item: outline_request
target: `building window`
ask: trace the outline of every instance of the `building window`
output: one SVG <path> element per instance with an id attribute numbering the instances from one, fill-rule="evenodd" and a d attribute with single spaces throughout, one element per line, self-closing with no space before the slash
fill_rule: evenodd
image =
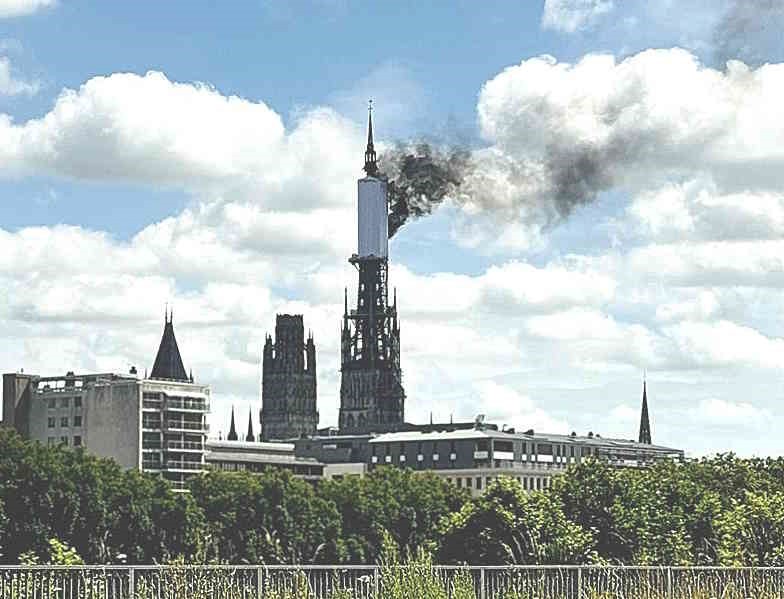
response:
<path id="1" fill-rule="evenodd" d="M 50 447 L 54 446 L 56 442 L 56 438 L 51 436 L 49 436 L 47 442 L 48 446 Z"/>
<path id="2" fill-rule="evenodd" d="M 47 422 L 48 429 L 49 428 L 54 428 L 55 426 L 55 417 L 48 417 Z"/>
<path id="3" fill-rule="evenodd" d="M 49 398 L 48 401 L 48 408 L 51 409 L 55 409 L 56 407 L 56 398 Z"/>
<path id="4" fill-rule="evenodd" d="M 77 435 L 78 436 L 74 436 L 73 445 L 76 447 L 78 447 L 82 445 L 82 437 Z"/>
<path id="5" fill-rule="evenodd" d="M 68 427 L 69 425 L 69 418 L 66 416 L 62 417 L 60 423 L 61 427 Z"/>
<path id="6" fill-rule="evenodd" d="M 60 439 L 60 443 L 67 446 L 68 444 L 68 437 L 66 436 L 61 436 Z"/>
<path id="7" fill-rule="evenodd" d="M 78 396 L 74 397 L 74 407 L 77 408 L 81 408 L 82 406 L 82 398 L 81 396 Z"/>
<path id="8" fill-rule="evenodd" d="M 73 426 L 76 427 L 81 427 L 82 425 L 82 416 L 80 415 L 75 415 L 74 417 Z"/>
<path id="9" fill-rule="evenodd" d="M 476 477 L 476 488 L 477 490 L 481 490 L 482 488 L 482 478 L 480 477 Z"/>
<path id="10" fill-rule="evenodd" d="M 69 408 L 70 406 L 70 398 L 68 397 L 63 397 L 61 400 L 61 407 L 64 408 Z"/>

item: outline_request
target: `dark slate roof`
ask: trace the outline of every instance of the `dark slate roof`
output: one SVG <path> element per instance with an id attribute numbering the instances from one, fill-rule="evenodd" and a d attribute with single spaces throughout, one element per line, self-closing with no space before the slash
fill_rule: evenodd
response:
<path id="1" fill-rule="evenodd" d="M 165 379 L 185 382 L 189 382 L 189 378 L 184 367 L 173 329 L 172 319 L 170 316 L 166 320 L 163 334 L 155 361 L 150 376 L 153 379 Z"/>

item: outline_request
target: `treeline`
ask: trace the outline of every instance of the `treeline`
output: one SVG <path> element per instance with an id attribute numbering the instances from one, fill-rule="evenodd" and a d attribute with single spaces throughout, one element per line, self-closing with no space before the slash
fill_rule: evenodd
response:
<path id="1" fill-rule="evenodd" d="M 681 464 L 668 462 L 646 469 L 616 469 L 598 462 L 587 462 L 572 468 L 545 491 L 525 492 L 515 480 L 500 478 L 476 499 L 435 475 L 391 468 L 378 469 L 366 477 L 321 482 L 315 487 L 278 470 L 261 474 L 210 472 L 193 480 L 190 494 L 175 494 L 160 477 L 124 470 L 112 461 L 93 457 L 84 451 L 27 442 L 10 430 L 0 428 L 0 563 L 55 560 L 51 553 L 64 547 L 88 563 L 161 563 L 179 560 L 200 563 L 375 563 L 389 539 L 403 556 L 425 550 L 439 563 L 501 564 L 604 563 L 696 565 L 784 565 L 784 460 L 744 460 L 728 455 Z"/>

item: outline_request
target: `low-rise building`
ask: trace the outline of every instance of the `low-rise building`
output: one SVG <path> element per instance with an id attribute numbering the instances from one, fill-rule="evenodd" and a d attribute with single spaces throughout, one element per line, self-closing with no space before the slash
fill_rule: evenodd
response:
<path id="1" fill-rule="evenodd" d="M 323 477 L 325 465 L 313 458 L 295 456 L 295 446 L 291 443 L 232 441 L 211 439 L 207 441 L 205 459 L 208 466 L 215 469 L 232 472 L 243 471 L 258 473 L 270 468 L 288 470 L 296 477 L 315 482 Z"/>

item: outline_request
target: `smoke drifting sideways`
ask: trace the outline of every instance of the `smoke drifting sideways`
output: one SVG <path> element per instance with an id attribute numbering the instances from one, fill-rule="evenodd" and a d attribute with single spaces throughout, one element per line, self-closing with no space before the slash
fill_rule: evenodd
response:
<path id="1" fill-rule="evenodd" d="M 388 230 L 390 239 L 408 220 L 431 214 L 448 196 L 453 196 L 462 185 L 473 167 L 470 150 L 455 148 L 439 148 L 423 142 L 414 144 L 400 144 L 379 156 L 379 169 L 388 180 L 389 213 Z"/>
<path id="2" fill-rule="evenodd" d="M 593 202 L 601 190 L 609 187 L 612 179 L 608 166 L 618 158 L 612 147 L 599 149 L 590 145 L 576 145 L 568 148 L 556 146 L 550 147 L 541 160 L 520 159 L 495 148 L 470 149 L 462 147 L 444 147 L 421 142 L 405 144 L 400 143 L 379 156 L 379 169 L 388 182 L 389 212 L 388 229 L 390 238 L 409 221 L 432 214 L 445 200 L 450 199 L 467 213 L 481 213 L 499 221 L 549 226 L 567 219 L 578 206 Z M 627 144 L 620 144 L 628 152 Z"/>

